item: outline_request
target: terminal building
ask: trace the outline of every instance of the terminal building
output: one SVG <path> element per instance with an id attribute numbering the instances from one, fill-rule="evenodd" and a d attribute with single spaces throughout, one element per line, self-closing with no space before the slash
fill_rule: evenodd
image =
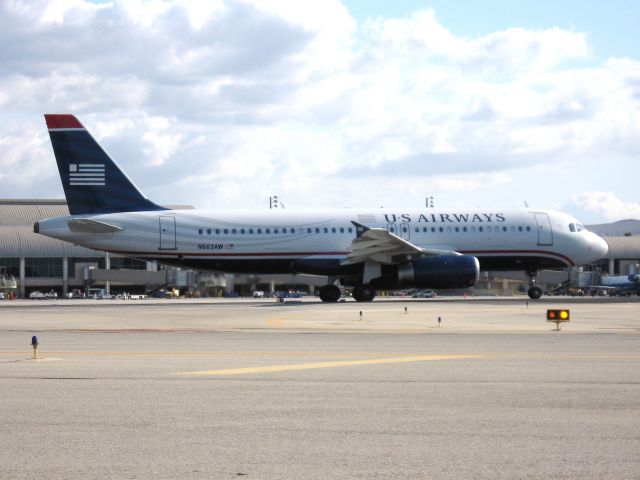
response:
<path id="1" fill-rule="evenodd" d="M 254 291 L 273 292 L 277 290 L 292 289 L 314 292 L 314 288 L 326 284 L 327 278 L 301 275 L 235 275 L 179 269 L 89 249 L 33 233 L 33 224 L 42 219 L 69 214 L 66 201 L 62 200 L 0 200 L 0 292 L 25 299 L 31 291 L 52 292 L 65 296 L 81 291 L 86 293 L 89 288 L 99 288 L 110 292 L 145 293 L 163 288 L 172 288 L 202 296 L 210 296 L 242 294 L 249 295 Z M 601 274 L 626 275 L 638 273 L 640 258 L 640 221 L 625 221 L 612 224 L 592 226 L 592 230 L 604 237 L 609 245 L 609 256 L 584 269 L 567 272 L 540 273 L 539 281 L 558 284 L 569 282 L 581 287 L 599 284 Z M 492 272 L 482 272 L 479 288 L 486 288 L 497 275 Z M 190 206 L 171 206 L 177 209 L 190 209 Z"/>

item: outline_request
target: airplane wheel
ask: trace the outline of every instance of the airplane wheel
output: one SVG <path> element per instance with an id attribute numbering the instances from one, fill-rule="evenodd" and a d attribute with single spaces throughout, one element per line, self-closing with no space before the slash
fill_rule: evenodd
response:
<path id="1" fill-rule="evenodd" d="M 352 295 L 355 300 L 359 302 L 369 302 L 373 300 L 376 294 L 376 292 L 374 288 L 368 284 L 364 285 L 358 285 L 354 287 Z"/>
<path id="2" fill-rule="evenodd" d="M 528 296 L 532 299 L 540 299 L 543 293 L 542 289 L 539 287 L 530 287 L 528 291 Z"/>
<path id="3" fill-rule="evenodd" d="M 322 302 L 329 302 L 334 303 L 338 301 L 341 296 L 341 292 L 340 288 L 335 285 L 325 285 L 319 289 L 319 296 Z"/>
<path id="4" fill-rule="evenodd" d="M 360 301 L 362 289 L 362 285 L 355 285 L 353 288 L 352 292 L 352 296 L 356 301 Z"/>

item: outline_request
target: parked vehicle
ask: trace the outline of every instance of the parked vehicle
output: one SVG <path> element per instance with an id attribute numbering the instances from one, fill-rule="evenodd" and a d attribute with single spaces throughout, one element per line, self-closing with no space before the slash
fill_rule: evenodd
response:
<path id="1" fill-rule="evenodd" d="M 37 299 L 41 300 L 46 298 L 44 294 L 42 292 L 38 291 L 34 291 L 29 294 L 29 298 L 32 299 Z"/>
<path id="2" fill-rule="evenodd" d="M 143 300 L 147 299 L 147 295 L 143 294 L 128 294 L 128 299 L 137 300 Z"/>
<path id="3" fill-rule="evenodd" d="M 105 289 L 91 288 L 88 291 L 88 297 L 95 299 L 101 300 L 104 299 L 111 299 L 112 297 L 111 295 L 107 293 Z"/>
<path id="4" fill-rule="evenodd" d="M 432 298 L 436 296 L 436 293 L 432 290 L 423 290 L 416 293 L 411 297 L 416 298 Z"/>

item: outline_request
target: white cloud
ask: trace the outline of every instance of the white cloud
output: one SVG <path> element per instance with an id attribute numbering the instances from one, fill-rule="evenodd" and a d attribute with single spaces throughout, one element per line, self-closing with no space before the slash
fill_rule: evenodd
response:
<path id="1" fill-rule="evenodd" d="M 530 171 L 528 183 L 544 189 L 550 171 L 559 166 L 575 173 L 572 184 L 586 183 L 585 163 L 627 169 L 620 183 L 630 190 L 640 148 L 640 61 L 621 57 L 593 65 L 585 34 L 556 28 L 531 30 L 515 27 L 476 37 L 455 36 L 430 9 L 397 19 L 379 18 L 358 25 L 338 0 L 318 2 L 240 0 L 216 1 L 121 0 L 96 4 L 85 0 L 0 2 L 0 44 L 0 124 L 5 125 L 17 114 L 21 122 L 0 132 L 0 172 L 16 169 L 26 173 L 35 164 L 50 165 L 53 160 L 40 115 L 46 112 L 75 112 L 149 195 L 157 193 L 163 203 L 191 203 L 204 206 L 258 206 L 272 193 L 286 194 L 288 206 L 352 206 L 396 203 L 421 206 L 426 192 L 450 203 L 500 202 L 521 195 L 510 171 Z M 21 173 L 21 180 L 4 195 L 31 196 L 41 193 L 44 180 L 62 194 L 54 172 L 37 178 Z M 542 196 L 552 203 L 565 203 L 569 190 L 559 188 Z"/>
<path id="2" fill-rule="evenodd" d="M 594 212 L 602 214 L 606 220 L 613 221 L 631 219 L 640 219 L 640 203 L 636 202 L 626 202 L 616 197 L 614 193 L 610 192 L 591 191 L 571 196 L 570 203 L 584 211 L 592 213 Z"/>

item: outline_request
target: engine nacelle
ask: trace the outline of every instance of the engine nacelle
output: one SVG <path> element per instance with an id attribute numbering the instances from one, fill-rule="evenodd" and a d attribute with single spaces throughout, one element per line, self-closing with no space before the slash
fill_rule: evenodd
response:
<path id="1" fill-rule="evenodd" d="M 480 269 L 478 259 L 470 255 L 438 255 L 419 259 L 398 267 L 397 280 L 400 285 L 411 286 L 422 288 L 446 289 L 465 288 L 475 286 L 479 278 Z"/>

